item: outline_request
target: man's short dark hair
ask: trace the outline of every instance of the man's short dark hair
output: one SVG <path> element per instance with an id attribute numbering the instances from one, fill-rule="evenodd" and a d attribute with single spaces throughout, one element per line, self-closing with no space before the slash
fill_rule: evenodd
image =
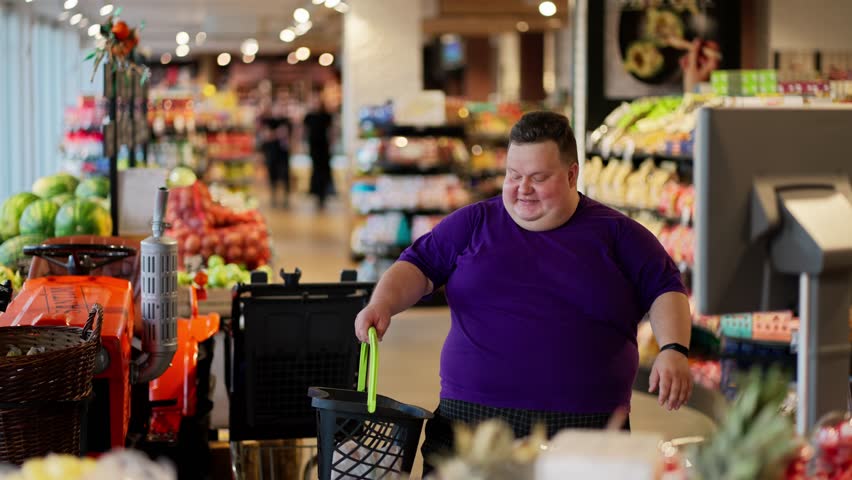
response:
<path id="1" fill-rule="evenodd" d="M 576 141 L 567 117 L 558 113 L 546 111 L 538 111 L 525 114 L 512 128 L 510 134 L 510 143 L 519 145 L 552 141 L 557 144 L 563 161 L 568 165 L 578 162 Z"/>

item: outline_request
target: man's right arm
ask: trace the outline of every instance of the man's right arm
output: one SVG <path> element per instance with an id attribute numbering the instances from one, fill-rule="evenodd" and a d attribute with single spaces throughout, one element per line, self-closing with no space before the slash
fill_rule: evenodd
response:
<path id="1" fill-rule="evenodd" d="M 375 289 L 368 305 L 357 316 L 355 322 L 356 335 L 363 343 L 368 341 L 368 330 L 372 325 L 376 328 L 380 340 L 383 336 L 390 324 L 391 317 L 407 309 L 415 304 L 423 297 L 431 293 L 434 288 L 432 281 L 414 264 L 404 261 L 397 261 L 382 276 Z"/>

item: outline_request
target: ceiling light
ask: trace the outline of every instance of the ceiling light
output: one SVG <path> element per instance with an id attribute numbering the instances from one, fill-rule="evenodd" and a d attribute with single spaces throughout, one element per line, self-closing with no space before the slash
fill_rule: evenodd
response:
<path id="1" fill-rule="evenodd" d="M 223 67 L 228 65 L 231 61 L 231 56 L 229 53 L 225 52 L 220 54 L 219 54 L 217 58 L 217 63 L 218 65 Z"/>
<path id="2" fill-rule="evenodd" d="M 78 0 L 65 0 L 64 5 L 64 9 L 68 10 L 72 9 L 76 7 L 78 3 Z"/>
<path id="3" fill-rule="evenodd" d="M 200 45 L 204 44 L 207 38 L 207 33 L 202 31 L 197 33 L 195 39 L 196 45 Z"/>
<path id="4" fill-rule="evenodd" d="M 294 11 L 293 16 L 296 22 L 300 23 L 304 23 L 310 20 L 310 14 L 305 8 L 299 8 Z"/>
<path id="5" fill-rule="evenodd" d="M 332 54 L 328 53 L 324 53 L 322 54 L 321 54 L 318 61 L 321 66 L 330 66 L 334 61 L 334 57 Z"/>
<path id="6" fill-rule="evenodd" d="M 408 144 L 409 143 L 407 137 L 398 136 L 393 138 L 394 145 L 399 148 L 405 148 Z"/>
<path id="7" fill-rule="evenodd" d="M 551 1 L 547 0 L 540 3 L 539 8 L 539 12 L 544 16 L 549 17 L 554 15 L 557 11 L 557 6 Z"/>
<path id="8" fill-rule="evenodd" d="M 287 57 L 287 61 L 289 64 L 294 65 L 298 63 L 299 61 L 298 56 L 297 58 L 296 52 L 290 52 Z"/>
<path id="9" fill-rule="evenodd" d="M 257 54 L 259 50 L 259 45 L 257 40 L 253 38 L 249 38 L 242 42 L 240 50 L 244 55 L 249 56 L 253 56 Z"/>
<path id="10" fill-rule="evenodd" d="M 99 12 L 101 16 L 106 16 L 113 12 L 114 7 L 113 4 L 109 3 L 104 5 L 100 8 Z"/>
<path id="11" fill-rule="evenodd" d="M 301 61 L 309 60 L 311 52 L 309 48 L 304 46 L 299 48 L 296 51 L 296 57 Z"/>
<path id="12" fill-rule="evenodd" d="M 349 5 L 343 2 L 339 3 L 334 9 L 340 13 L 347 13 L 350 9 Z"/>
<path id="13" fill-rule="evenodd" d="M 255 55 L 243 55 L 243 62 L 247 64 L 252 63 L 255 59 Z"/>
<path id="14" fill-rule="evenodd" d="M 73 25 L 77 25 L 82 19 L 82 15 L 81 13 L 77 13 L 73 15 L 72 15 L 70 19 L 70 24 Z"/>
<path id="15" fill-rule="evenodd" d="M 190 38 L 188 33 L 183 31 L 182 31 L 178 33 L 177 33 L 175 38 L 178 45 L 184 45 L 188 44 Z"/>
<path id="16" fill-rule="evenodd" d="M 186 44 L 182 44 L 177 46 L 175 52 L 178 57 L 184 57 L 188 55 L 190 51 L 190 47 Z"/>
<path id="17" fill-rule="evenodd" d="M 92 24 L 88 29 L 88 36 L 93 37 L 99 34 L 100 30 L 100 25 L 96 24 Z"/>
<path id="18" fill-rule="evenodd" d="M 313 22 L 309 21 L 308 22 L 302 23 L 295 26 L 294 29 L 295 33 L 300 36 L 306 34 L 312 27 L 312 23 Z"/>
<path id="19" fill-rule="evenodd" d="M 325 0 L 324 5 L 328 8 L 333 8 L 337 6 L 340 2 L 340 0 Z"/>
<path id="20" fill-rule="evenodd" d="M 292 30 L 288 28 L 281 31 L 279 37 L 281 41 L 286 42 L 292 42 L 296 37 L 296 33 Z"/>
<path id="21" fill-rule="evenodd" d="M 167 52 L 162 54 L 160 58 L 161 64 L 165 65 L 171 62 L 172 58 L 171 54 Z"/>
<path id="22" fill-rule="evenodd" d="M 324 3 L 325 0 L 312 0 L 312 2 L 314 5 L 318 5 Z"/>
<path id="23" fill-rule="evenodd" d="M 525 32 L 529 31 L 529 25 L 527 22 L 523 21 L 519 21 L 518 23 L 517 21 L 516 27 L 519 32 Z"/>
<path id="24" fill-rule="evenodd" d="M 34 0 L 25 0 L 27 4 L 28 3 L 30 3 Z"/>

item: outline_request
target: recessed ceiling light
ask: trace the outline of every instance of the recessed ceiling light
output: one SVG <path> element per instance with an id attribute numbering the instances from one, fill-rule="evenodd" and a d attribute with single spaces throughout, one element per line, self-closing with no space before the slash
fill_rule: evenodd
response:
<path id="1" fill-rule="evenodd" d="M 96 24 L 92 24 L 88 29 L 88 35 L 92 37 L 96 36 L 100 31 L 100 25 Z"/>
<path id="2" fill-rule="evenodd" d="M 343 2 L 339 3 L 334 9 L 340 13 L 347 13 L 350 9 L 349 5 Z"/>
<path id="3" fill-rule="evenodd" d="M 167 52 L 162 54 L 160 58 L 161 64 L 165 65 L 171 62 L 172 58 L 171 54 Z"/>
<path id="4" fill-rule="evenodd" d="M 65 0 L 64 5 L 64 9 L 68 10 L 72 9 L 76 7 L 78 3 L 78 0 Z"/>
<path id="5" fill-rule="evenodd" d="M 279 35 L 280 40 L 284 42 L 292 42 L 296 37 L 296 33 L 292 30 L 288 28 L 283 30 L 282 30 Z"/>
<path id="6" fill-rule="evenodd" d="M 187 44 L 177 45 L 175 52 L 178 57 L 184 57 L 188 55 L 190 51 L 190 47 Z"/>
<path id="7" fill-rule="evenodd" d="M 328 8 L 335 8 L 340 2 L 340 0 L 325 0 L 324 5 Z"/>
<path id="8" fill-rule="evenodd" d="M 293 14 L 293 18 L 299 23 L 304 23 L 310 20 L 310 13 L 306 9 L 302 8 L 297 8 Z"/>
<path id="9" fill-rule="evenodd" d="M 313 22 L 309 21 L 308 22 L 302 23 L 295 26 L 294 29 L 295 33 L 300 36 L 306 34 L 312 27 L 312 23 Z"/>
<path id="10" fill-rule="evenodd" d="M 82 19 L 82 15 L 81 13 L 77 13 L 73 15 L 72 15 L 70 19 L 70 24 L 73 25 L 77 25 Z"/>
<path id="11" fill-rule="evenodd" d="M 296 55 L 297 57 L 300 61 L 304 61 L 310 58 L 310 56 L 311 52 L 309 48 L 304 46 L 299 48 L 296 51 Z"/>
<path id="12" fill-rule="evenodd" d="M 253 56 L 257 54 L 259 50 L 259 44 L 257 40 L 253 38 L 249 38 L 242 42 L 241 49 L 240 49 L 243 54 L 247 56 Z"/>
<path id="13" fill-rule="evenodd" d="M 298 63 L 299 61 L 298 56 L 297 58 L 296 52 L 290 52 L 287 57 L 287 61 L 289 64 L 294 65 Z"/>
<path id="14" fill-rule="evenodd" d="M 334 56 L 330 53 L 322 53 L 319 58 L 318 61 L 321 66 L 330 66 L 334 61 Z"/>
<path id="15" fill-rule="evenodd" d="M 106 16 L 113 12 L 114 8 L 113 4 L 109 3 L 104 5 L 100 8 L 99 12 L 101 16 Z"/>
<path id="16" fill-rule="evenodd" d="M 217 58 L 217 64 L 220 66 L 227 66 L 231 61 L 231 56 L 229 53 L 225 52 L 220 54 L 219 54 Z"/>
<path id="17" fill-rule="evenodd" d="M 184 31 L 183 31 L 176 33 L 176 41 L 179 45 L 183 45 L 188 44 L 190 38 L 188 33 Z"/>
<path id="18" fill-rule="evenodd" d="M 551 1 L 547 0 L 540 3 L 539 8 L 539 12 L 544 16 L 549 17 L 554 15 L 557 11 L 556 5 Z"/>
<path id="19" fill-rule="evenodd" d="M 199 45 L 203 45 L 207 38 L 207 33 L 202 31 L 197 33 L 195 39 L 196 44 Z"/>

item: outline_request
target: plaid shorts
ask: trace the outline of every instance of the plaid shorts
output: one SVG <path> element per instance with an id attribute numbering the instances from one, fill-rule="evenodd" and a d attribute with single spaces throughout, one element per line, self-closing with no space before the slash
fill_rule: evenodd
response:
<path id="1" fill-rule="evenodd" d="M 568 428 L 593 429 L 603 429 L 608 423 L 611 413 L 590 414 L 573 414 L 560 412 L 491 407 L 459 400 L 441 399 L 433 418 L 427 421 L 425 429 L 425 440 L 421 450 L 424 460 L 424 477 L 433 470 L 431 461 L 434 457 L 451 454 L 454 449 L 454 439 L 453 424 L 460 422 L 473 426 L 485 420 L 496 418 L 501 419 L 509 424 L 517 438 L 528 436 L 533 426 L 539 423 L 545 423 L 548 437 L 554 436 L 558 431 Z M 629 418 L 622 429 L 630 430 Z"/>

